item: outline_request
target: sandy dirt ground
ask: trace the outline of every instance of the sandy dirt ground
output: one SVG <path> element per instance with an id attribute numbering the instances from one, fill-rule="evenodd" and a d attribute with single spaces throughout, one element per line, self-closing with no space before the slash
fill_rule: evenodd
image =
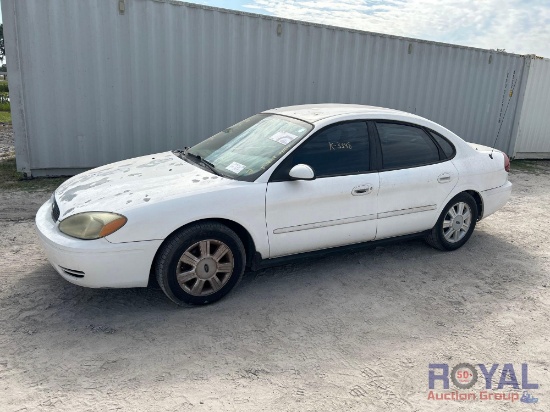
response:
<path id="1" fill-rule="evenodd" d="M 13 156 L 15 152 L 14 149 L 13 136 L 12 127 L 8 124 L 0 123 L 0 160 Z"/>
<path id="2" fill-rule="evenodd" d="M 46 192 L 0 192 L 0 411 L 336 411 L 445 411 L 550 410 L 549 368 L 550 364 L 550 249 L 549 244 L 550 162 L 540 162 L 536 167 L 515 171 L 510 178 L 514 185 L 513 198 L 503 210 L 480 222 L 471 240 L 462 249 L 451 253 L 438 252 L 419 240 L 333 256 L 250 273 L 228 297 L 213 306 L 180 309 L 167 300 L 159 289 L 106 290 L 83 289 L 66 282 L 51 268 L 37 242 L 32 218 L 39 205 L 51 194 Z M 460 362 L 499 364 L 493 384 L 495 388 L 504 363 L 513 363 L 521 386 L 521 363 L 528 363 L 529 381 L 540 385 L 530 392 L 540 400 L 533 404 L 504 401 L 437 401 L 428 399 L 428 364 L 447 363 L 451 368 Z M 466 392 L 478 393 L 485 388 L 481 379 Z"/>

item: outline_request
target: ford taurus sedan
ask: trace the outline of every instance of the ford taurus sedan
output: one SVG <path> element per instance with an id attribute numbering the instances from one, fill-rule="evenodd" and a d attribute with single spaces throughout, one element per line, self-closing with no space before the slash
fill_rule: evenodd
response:
<path id="1" fill-rule="evenodd" d="M 368 106 L 325 104 L 287 107 L 265 111 L 226 129 L 193 147 L 140 157 L 103 166 L 78 175 L 63 183 L 37 213 L 36 222 L 39 235 L 49 260 L 62 277 L 77 285 L 98 288 L 144 287 L 156 280 L 167 296 L 178 304 L 206 304 L 220 299 L 238 283 L 246 269 L 253 269 L 307 254 L 347 246 L 420 235 L 434 248 L 450 251 L 460 248 L 471 236 L 477 221 L 490 215 L 508 202 L 512 185 L 508 180 L 509 160 L 506 154 L 488 147 L 467 143 L 447 129 L 422 117 L 400 111 Z"/>

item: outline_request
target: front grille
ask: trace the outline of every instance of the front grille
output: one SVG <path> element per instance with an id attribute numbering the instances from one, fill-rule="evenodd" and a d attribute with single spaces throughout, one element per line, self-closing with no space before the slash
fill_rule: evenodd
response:
<path id="1" fill-rule="evenodd" d="M 54 195 L 52 207 L 52 213 L 51 211 L 53 221 L 56 222 L 58 221 L 60 215 L 60 211 Z"/>
<path id="2" fill-rule="evenodd" d="M 83 278 L 85 274 L 83 271 L 76 270 L 72 269 L 65 268 L 61 266 L 59 266 L 63 272 L 67 274 L 68 275 L 79 278 Z"/>

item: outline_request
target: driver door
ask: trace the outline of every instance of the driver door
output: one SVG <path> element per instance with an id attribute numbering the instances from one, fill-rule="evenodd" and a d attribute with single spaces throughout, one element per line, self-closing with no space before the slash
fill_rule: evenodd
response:
<path id="1" fill-rule="evenodd" d="M 379 185 L 378 172 L 370 172 L 371 147 L 366 121 L 352 121 L 329 126 L 312 136 L 285 159 L 273 174 L 267 187 L 266 198 L 266 217 L 270 250 L 270 258 L 373 240 L 376 235 L 377 196 Z M 291 180 L 288 173 L 295 164 L 307 164 L 315 171 L 315 180 Z"/>

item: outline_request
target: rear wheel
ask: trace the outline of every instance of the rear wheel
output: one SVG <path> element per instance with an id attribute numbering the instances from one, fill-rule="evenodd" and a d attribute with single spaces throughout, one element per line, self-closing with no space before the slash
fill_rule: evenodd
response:
<path id="1" fill-rule="evenodd" d="M 477 205 L 473 197 L 467 193 L 460 193 L 449 202 L 443 210 L 436 224 L 425 238 L 426 242 L 435 248 L 442 250 L 456 250 L 465 244 L 468 240 L 473 232 L 477 221 L 478 215 Z"/>
<path id="2" fill-rule="evenodd" d="M 161 288 L 170 299 L 180 305 L 187 304 L 200 305 L 214 302 L 226 295 L 240 280 L 244 271 L 246 258 L 243 244 L 237 235 L 231 230 L 225 226 L 217 223 L 200 223 L 184 229 L 171 236 L 161 248 L 155 266 L 156 278 Z"/>

